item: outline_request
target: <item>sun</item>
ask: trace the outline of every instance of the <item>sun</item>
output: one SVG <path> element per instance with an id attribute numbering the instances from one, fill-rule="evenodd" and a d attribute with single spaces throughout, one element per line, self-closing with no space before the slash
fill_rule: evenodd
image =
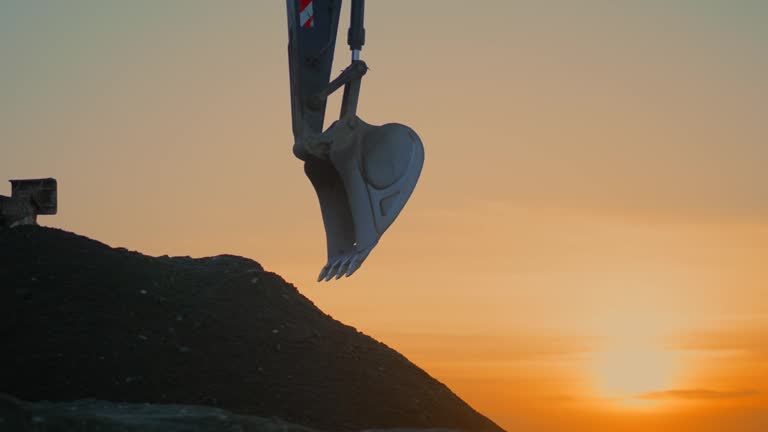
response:
<path id="1" fill-rule="evenodd" d="M 647 393 L 654 393 L 676 388 L 685 384 L 681 382 L 687 376 L 683 367 L 686 363 L 680 352 L 668 346 L 669 336 L 674 334 L 681 325 L 675 315 L 658 313 L 655 303 L 647 304 L 636 298 L 617 305 L 594 317 L 592 332 L 595 343 L 594 350 L 585 358 L 591 394 L 615 407 L 656 407 L 661 404 L 647 397 Z"/>
<path id="2" fill-rule="evenodd" d="M 671 379 L 672 367 L 672 361 L 671 356 L 661 349 L 650 349 L 646 347 L 616 347 L 597 353 L 595 360 L 595 367 L 599 390 L 608 397 L 629 397 L 665 388 Z"/>
<path id="3" fill-rule="evenodd" d="M 654 404 L 640 397 L 648 393 L 668 389 L 673 383 L 676 367 L 676 363 L 673 353 L 661 347 L 648 343 L 623 343 L 607 347 L 601 351 L 595 352 L 592 361 L 592 373 L 597 395 L 602 398 L 607 398 L 626 406 L 646 406 Z"/>

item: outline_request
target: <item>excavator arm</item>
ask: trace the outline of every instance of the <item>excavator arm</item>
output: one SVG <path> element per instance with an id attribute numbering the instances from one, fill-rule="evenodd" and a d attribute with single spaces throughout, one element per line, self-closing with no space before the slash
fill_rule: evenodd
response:
<path id="1" fill-rule="evenodd" d="M 318 197 L 326 233 L 328 259 L 317 280 L 328 280 L 352 275 L 362 264 L 401 211 L 412 194 L 423 166 L 424 150 L 421 140 L 412 128 L 396 123 L 374 126 L 363 121 L 356 114 L 362 79 L 369 68 L 359 56 L 365 41 L 364 16 L 364 0 L 352 0 L 351 15 L 348 43 L 352 52 L 351 64 L 331 81 L 331 71 L 342 0 L 287 0 L 291 102 L 295 157 L 304 161 L 306 174 L 314 187 Z M 341 112 L 338 120 L 324 130 L 324 120 L 328 96 L 343 87 Z"/>

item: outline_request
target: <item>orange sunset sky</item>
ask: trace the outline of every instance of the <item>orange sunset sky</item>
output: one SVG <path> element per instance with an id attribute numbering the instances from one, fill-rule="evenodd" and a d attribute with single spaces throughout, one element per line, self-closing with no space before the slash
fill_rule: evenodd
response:
<path id="1" fill-rule="evenodd" d="M 366 7 L 367 38 L 362 57 L 371 68 L 363 82 L 359 115 L 369 123 L 402 122 L 416 129 L 427 147 L 422 179 L 407 207 L 355 277 L 323 285 L 313 282 L 325 260 L 325 240 L 316 196 L 292 152 L 284 1 L 227 0 L 45 1 L 3 0 L 0 7 L 0 180 L 53 176 L 59 180 L 59 214 L 40 222 L 149 254 L 206 256 L 228 252 L 253 258 L 293 283 L 324 311 L 397 349 L 509 431 L 767 431 L 768 423 L 768 2 L 760 0 L 534 1 L 443 1 L 368 0 Z M 334 69 L 339 72 L 348 62 L 345 7 Z M 328 113 L 336 113 L 340 101 L 333 99 Z"/>

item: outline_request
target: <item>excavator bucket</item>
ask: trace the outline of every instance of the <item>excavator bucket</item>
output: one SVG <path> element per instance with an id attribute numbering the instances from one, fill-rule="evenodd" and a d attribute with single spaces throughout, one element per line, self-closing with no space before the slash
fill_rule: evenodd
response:
<path id="1" fill-rule="evenodd" d="M 341 0 L 287 0 L 289 36 L 289 60 L 295 156 L 305 161 L 305 173 L 313 185 L 318 196 L 326 234 L 328 259 L 317 280 L 328 280 L 350 275 L 357 270 L 404 207 L 414 189 L 423 165 L 424 148 L 417 134 L 405 125 L 394 123 L 375 126 L 362 121 L 356 114 L 361 79 L 368 67 L 359 58 L 359 51 L 364 41 L 362 22 L 363 0 L 352 0 L 352 21 L 348 39 L 353 52 L 352 64 L 335 80 L 329 81 L 341 5 Z M 342 86 L 344 90 L 340 119 L 323 132 L 327 96 Z"/>
<path id="2" fill-rule="evenodd" d="M 319 275 L 319 280 L 329 280 L 334 277 L 349 276 L 357 270 L 404 207 L 416 185 L 424 162 L 424 148 L 417 134 L 410 128 L 404 125 L 393 123 L 377 126 L 369 125 L 355 116 L 338 122 L 323 135 L 329 140 L 330 162 L 306 162 L 306 172 L 315 187 L 319 199 L 325 227 L 328 246 L 328 261 Z"/>

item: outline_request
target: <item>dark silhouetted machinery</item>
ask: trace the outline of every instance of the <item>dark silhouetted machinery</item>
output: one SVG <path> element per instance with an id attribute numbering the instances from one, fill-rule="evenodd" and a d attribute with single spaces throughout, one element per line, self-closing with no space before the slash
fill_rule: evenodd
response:
<path id="1" fill-rule="evenodd" d="M 37 215 L 55 215 L 57 211 L 57 181 L 52 178 L 41 179 L 11 180 L 12 190 L 10 197 L 0 196 L 0 227 L 13 227 L 23 225 L 37 225 Z"/>

